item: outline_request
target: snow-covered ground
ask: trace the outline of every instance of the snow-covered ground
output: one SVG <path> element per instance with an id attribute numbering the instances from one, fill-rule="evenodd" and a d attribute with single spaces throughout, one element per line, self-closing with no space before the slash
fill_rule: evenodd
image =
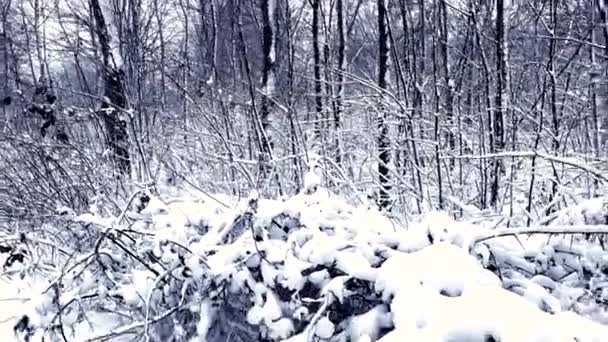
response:
<path id="1" fill-rule="evenodd" d="M 29 292 L 22 282 L 16 283 L 0 278 L 0 341 L 14 341 L 14 333 L 13 328 L 16 322 L 16 319 L 24 312 L 26 312 L 29 305 Z"/>
<path id="2" fill-rule="evenodd" d="M 438 341 L 470 341 L 533 342 L 566 341 L 591 342 L 608 341 L 608 313 L 605 301 L 608 296 L 608 254 L 588 236 L 584 239 L 581 234 L 555 234 L 573 229 L 592 232 L 606 231 L 605 220 L 608 214 L 605 198 L 592 200 L 558 214 L 551 226 L 534 228 L 538 234 L 529 239 L 529 229 L 491 230 L 482 224 L 458 223 L 442 212 L 431 212 L 421 221 L 405 227 L 364 205 L 353 206 L 323 189 L 312 189 L 307 193 L 275 201 L 253 196 L 238 203 L 227 197 L 220 198 L 228 207 L 210 198 L 153 198 L 141 213 L 130 212 L 120 217 L 103 217 L 94 212 L 68 218 L 72 222 L 97 230 L 98 258 L 88 250 L 72 260 L 70 271 L 62 276 L 63 290 L 58 299 L 50 291 L 38 296 L 26 313 L 31 322 L 27 329 L 40 334 L 58 318 L 55 301 L 62 304 L 63 333 L 79 340 L 119 340 L 147 334 L 151 341 L 196 341 L 203 342 L 268 340 L 273 341 Z M 11 306 L 3 316 L 17 315 L 19 306 Z M 10 334 L 10 323 L 2 326 Z M 57 332 L 47 331 L 52 340 Z M 508 235 L 512 232 L 521 232 L 517 237 Z"/>
<path id="3" fill-rule="evenodd" d="M 18 296 L 18 294 L 15 286 L 0 279 L 0 301 L 1 305 L 0 314 L 0 340 L 5 341 L 11 341 L 13 334 L 14 318 L 20 313 L 22 301 L 12 299 Z"/>

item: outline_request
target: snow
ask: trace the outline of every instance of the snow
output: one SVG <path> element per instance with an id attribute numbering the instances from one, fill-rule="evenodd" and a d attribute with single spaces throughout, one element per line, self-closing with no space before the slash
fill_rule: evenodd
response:
<path id="1" fill-rule="evenodd" d="M 164 198 L 154 195 L 133 226 L 145 233 L 131 247 L 141 256 L 153 255 L 156 261 L 144 259 L 151 267 L 144 267 L 141 262 L 132 263 L 127 271 L 99 273 L 98 269 L 87 267 L 66 275 L 59 302 L 65 304 L 77 298 L 85 312 L 96 321 L 91 325 L 79 315 L 76 305 L 65 311 L 64 320 L 78 336 L 94 337 L 127 330 L 141 322 L 142 315 L 155 317 L 183 302 L 185 313 L 190 318 L 168 330 L 150 323 L 149 333 L 159 341 L 191 334 L 193 341 L 215 342 L 228 339 L 227 330 L 235 328 L 241 340 L 306 341 L 314 336 L 323 341 L 490 341 L 605 341 L 608 329 L 597 322 L 607 323 L 606 309 L 595 300 L 601 296 L 608 296 L 608 277 L 603 272 L 608 264 L 608 254 L 596 244 L 577 237 L 527 238 L 527 229 L 514 229 L 509 233 L 519 233 L 517 240 L 500 229 L 490 231 L 482 225 L 456 221 L 444 212 L 435 211 L 404 227 L 372 208 L 352 205 L 318 185 L 314 190 L 278 200 L 263 199 L 256 193 L 240 201 L 224 199 L 232 208 L 206 198 Z M 568 225 L 600 223 L 606 206 L 598 200 L 558 214 L 547 231 Z M 36 328 L 50 324 L 54 309 L 52 291 L 40 296 L 48 284 L 30 291 L 29 309 L 13 312 L 28 314 Z M 73 223 L 119 228 L 121 221 L 98 212 L 70 216 Z M 123 251 L 108 243 L 100 249 L 122 263 L 130 259 Z M 78 298 L 95 292 L 100 297 L 93 306 Z M 119 316 L 99 311 L 100 304 L 105 309 L 124 311 L 125 315 Z M 103 256 L 104 263 L 112 264 L 111 258 Z M 74 258 L 81 263 L 88 258 Z"/>
<path id="2" fill-rule="evenodd" d="M 388 328 L 392 327 L 392 314 L 388 311 L 388 307 L 385 305 L 378 305 L 366 313 L 351 318 L 349 336 L 352 341 L 374 341 L 378 339 L 381 328 Z"/>
<path id="3" fill-rule="evenodd" d="M 28 309 L 23 307 L 29 305 L 30 299 L 24 293 L 24 288 L 20 292 L 18 287 L 4 280 L 0 279 L 0 301 L 2 304 L 2 308 L 0 316 L 0 339 L 4 341 L 8 341 L 13 338 L 13 327 L 16 322 L 16 318 L 24 311 Z"/>
<path id="4" fill-rule="evenodd" d="M 200 319 L 197 325 L 197 333 L 200 341 L 206 341 L 206 336 L 209 330 L 210 326 L 212 322 L 212 317 L 214 313 L 209 300 L 205 300 L 201 303 L 199 311 L 200 315 Z"/>
<path id="5" fill-rule="evenodd" d="M 395 323 L 397 332 L 403 330 L 403 335 L 426 336 L 425 341 L 431 341 L 430 337 L 441 338 L 452 341 L 467 341 L 474 340 L 485 341 L 484 337 L 490 334 L 500 341 L 572 341 L 575 337 L 579 341 L 599 341 L 602 336 L 608 336 L 606 329 L 595 326 L 593 331 L 572 321 L 550 315 L 539 310 L 531 303 L 513 293 L 504 290 L 496 286 L 478 285 L 470 287 L 462 296 L 452 298 L 440 297 L 429 291 L 418 291 L 415 295 L 434 295 L 431 307 L 425 309 L 424 316 L 413 317 L 412 314 L 397 316 Z M 401 307 L 415 303 L 410 300 L 398 300 Z M 422 299 L 418 297 L 417 302 L 428 303 L 429 299 Z M 418 318 L 416 326 L 412 324 L 411 318 Z M 584 339 L 592 337 L 596 339 Z M 414 330 L 423 330 L 418 332 Z"/>
<path id="6" fill-rule="evenodd" d="M 319 187 L 321 186 L 322 182 L 321 168 L 319 162 L 320 156 L 316 154 L 311 154 L 309 157 L 310 161 L 308 167 L 308 172 L 304 176 L 303 192 L 309 194 L 316 192 Z"/>
<path id="7" fill-rule="evenodd" d="M 334 334 L 335 330 L 335 327 L 333 323 L 326 317 L 322 317 L 317 323 L 315 329 L 315 335 L 320 338 L 323 339 L 327 339 L 331 338 Z"/>

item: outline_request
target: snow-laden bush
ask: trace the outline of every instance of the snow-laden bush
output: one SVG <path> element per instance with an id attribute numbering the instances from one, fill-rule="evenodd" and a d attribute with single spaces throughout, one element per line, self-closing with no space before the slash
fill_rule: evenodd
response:
<path id="1" fill-rule="evenodd" d="M 23 341 L 74 341 L 326 341 L 606 341 L 608 331 L 596 322 L 607 323 L 606 304 L 608 254 L 594 242 L 569 233 L 565 220 L 558 227 L 568 235 L 551 233 L 556 227 L 516 230 L 518 236 L 456 221 L 441 212 L 430 213 L 423 222 L 404 228 L 370 208 L 352 206 L 321 188 L 314 192 L 280 200 L 268 200 L 253 196 L 230 208 L 231 199 L 173 199 L 134 197 L 130 207 L 117 217 L 105 217 L 100 212 L 68 217 L 69 224 L 81 227 L 82 239 L 79 246 L 60 246 L 67 255 L 60 256 L 59 272 L 32 301 L 31 309 L 22 316 L 14 329 Z M 33 268 L 40 258 L 27 252 L 22 266 Z M 36 244 L 34 237 L 23 236 L 11 247 Z M 593 221 L 596 233 L 606 223 Z"/>

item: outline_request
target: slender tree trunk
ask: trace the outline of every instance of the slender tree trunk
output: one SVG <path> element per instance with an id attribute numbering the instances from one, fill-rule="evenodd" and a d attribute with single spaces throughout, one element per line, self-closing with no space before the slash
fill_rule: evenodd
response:
<path id="1" fill-rule="evenodd" d="M 473 25 L 475 30 L 475 38 L 479 56 L 481 60 L 482 66 L 479 77 L 483 84 L 483 99 L 478 100 L 479 110 L 479 126 L 480 124 L 479 137 L 480 141 L 479 148 L 479 153 L 483 154 L 487 152 L 494 153 L 495 146 L 494 142 L 493 121 L 493 112 L 491 96 L 491 74 L 487 55 L 482 41 L 481 26 L 478 19 L 480 12 L 475 3 L 471 0 L 469 4 L 471 9 Z M 480 176 L 480 204 L 481 208 L 487 208 L 488 202 L 487 192 L 491 171 L 488 175 L 488 165 L 491 163 L 484 160 L 479 162 Z M 485 113 L 480 110 L 485 106 Z M 486 127 L 489 134 L 486 134 Z M 486 136 L 488 139 L 486 145 Z"/>
<path id="2" fill-rule="evenodd" d="M 601 25 L 603 29 L 604 41 L 608 43 L 608 1 L 606 0 L 596 0 L 598 11 L 600 15 Z M 604 51 L 607 56 L 608 54 L 608 44 L 604 44 Z"/>
<path id="3" fill-rule="evenodd" d="M 495 108 L 493 120 L 494 146 L 493 152 L 498 153 L 503 152 L 505 145 L 504 118 L 507 110 L 507 73 L 506 66 L 507 52 L 507 26 L 505 14 L 506 10 L 505 5 L 505 0 L 496 0 L 496 11 L 497 15 L 496 22 L 496 41 L 497 48 L 496 52 L 497 74 L 497 82 Z M 490 205 L 496 208 L 498 201 L 500 177 L 504 166 L 500 158 L 496 158 L 493 162 L 492 169 L 492 182 L 490 194 Z"/>
<path id="4" fill-rule="evenodd" d="M 211 56 L 210 61 L 211 66 L 210 79 L 211 77 L 214 87 L 218 81 L 217 65 L 218 43 L 218 28 L 217 11 L 216 0 L 209 0 L 211 14 L 212 40 Z M 215 95 L 215 91 L 213 94 Z"/>
<path id="5" fill-rule="evenodd" d="M 597 7 L 599 12 L 602 31 L 604 38 L 604 55 L 608 56 L 608 0 L 596 0 Z M 608 115 L 605 114 L 599 118 L 598 130 L 599 132 L 599 137 L 598 146 L 604 157 L 608 154 L 605 147 L 608 142 Z M 604 63 L 604 67 L 601 71 L 602 77 L 604 81 L 601 86 L 602 90 L 601 96 L 598 95 L 598 104 L 600 107 L 599 111 L 604 112 L 608 110 L 608 91 L 607 89 L 608 85 L 606 81 L 608 78 L 608 70 Z"/>
<path id="6" fill-rule="evenodd" d="M 101 114 L 107 130 L 107 143 L 110 149 L 118 174 L 124 177 L 129 177 L 131 170 L 131 161 L 129 151 L 129 140 L 127 130 L 127 124 L 122 113 L 127 109 L 128 105 L 124 87 L 123 72 L 117 69 L 112 56 L 110 45 L 110 38 L 104 17 L 98 0 L 89 0 L 95 23 L 95 31 L 101 52 L 101 60 L 104 85 L 104 102 L 102 106 Z"/>
<path id="7" fill-rule="evenodd" d="M 441 12 L 440 37 L 440 46 L 442 62 L 442 85 L 444 89 L 445 99 L 445 107 L 446 119 L 447 133 L 448 153 L 455 153 L 455 138 L 453 130 L 454 128 L 454 112 L 453 107 L 454 100 L 453 83 L 450 78 L 449 61 L 448 34 L 448 18 L 446 0 L 441 0 L 440 8 Z M 450 169 L 453 169 L 455 165 L 455 160 L 450 158 Z"/>
<path id="8" fill-rule="evenodd" d="M 597 34 L 596 27 L 597 19 L 596 8 L 592 4 L 590 13 L 591 23 L 590 21 L 591 33 L 590 59 L 592 71 L 590 75 L 590 86 L 589 93 L 591 105 L 591 112 L 592 126 L 591 140 L 594 158 L 600 158 L 602 153 L 601 141 L 602 129 L 602 119 L 598 113 L 599 109 L 599 83 L 602 73 L 601 68 L 597 60 L 597 48 L 593 45 L 597 44 Z M 597 193 L 599 186 L 599 179 L 593 178 L 593 194 Z M 594 3 L 599 5 L 599 0 L 594 0 Z M 596 7 L 601 11 L 600 6 Z M 586 125 L 589 120 L 585 120 Z"/>
<path id="9" fill-rule="evenodd" d="M 46 86 L 47 78 L 47 74 L 45 68 L 45 57 L 43 51 L 43 43 L 41 35 L 40 28 L 42 27 L 41 23 L 41 19 L 44 15 L 44 8 L 40 1 L 41 0 L 33 0 L 34 14 L 34 35 L 36 50 L 36 54 L 39 70 L 39 78 L 42 84 L 38 86 Z"/>
<path id="10" fill-rule="evenodd" d="M 12 103 L 11 92 L 9 82 L 10 76 L 9 47 L 8 18 L 8 13 L 11 7 L 11 2 L 10 0 L 0 5 L 1 25 L 0 40 L 1 54 L 0 59 L 1 57 L 2 79 L 1 77 L 2 88 L 4 91 L 4 95 L 2 99 L 4 105 L 1 105 L 3 114 L 3 123 L 0 123 L 0 132 L 5 134 L 7 130 L 11 128 L 11 119 L 9 110 L 7 108 L 6 102 L 10 97 Z"/>
<path id="11" fill-rule="evenodd" d="M 333 147 L 331 145 L 333 139 L 329 137 L 331 132 L 332 124 L 330 116 L 330 105 L 333 105 L 334 95 L 334 86 L 332 76 L 332 49 L 330 49 L 330 45 L 333 21 L 333 2 L 329 4 L 327 14 L 323 7 L 323 2 L 321 2 L 321 9 L 323 29 L 322 37 L 323 37 L 322 45 L 323 49 L 323 78 L 322 82 L 325 86 L 324 101 L 323 125 L 326 137 L 325 140 L 329 144 L 328 151 L 324 151 L 326 148 L 324 143 L 322 147 L 323 155 L 335 155 L 335 151 L 332 151 Z M 334 132 L 334 138 L 337 134 Z"/>
<path id="12" fill-rule="evenodd" d="M 164 35 L 164 27 L 161 14 L 160 12 L 159 3 L 160 0 L 154 0 L 154 9 L 156 21 L 158 26 L 160 54 L 160 73 L 161 87 L 160 91 L 161 97 L 160 99 L 161 103 L 161 110 L 164 112 L 166 108 L 167 97 L 166 88 L 166 77 L 165 73 L 166 61 L 166 49 Z M 147 128 L 150 129 L 152 124 L 154 120 L 150 120 L 152 121 L 147 123 Z M 148 138 L 149 134 L 146 134 L 145 137 Z"/>
<path id="13" fill-rule="evenodd" d="M 426 16 L 425 1 L 419 1 L 418 15 L 419 26 L 418 30 L 419 34 L 418 40 L 419 44 L 419 59 L 420 67 L 417 74 L 418 74 L 415 85 L 417 93 L 419 114 L 420 119 L 424 121 L 425 97 L 424 80 L 426 73 L 426 59 L 427 55 L 426 46 Z M 420 138 L 425 140 L 425 134 L 422 125 L 420 125 Z M 423 167 L 425 163 L 424 159 L 420 159 Z"/>
<path id="14" fill-rule="evenodd" d="M 313 52 L 313 61 L 314 87 L 315 109 L 315 113 L 316 115 L 314 119 L 315 123 L 314 130 L 317 143 L 322 144 L 322 133 L 323 111 L 322 86 L 321 73 L 321 59 L 319 35 L 320 7 L 320 0 L 312 0 L 313 13 L 312 30 Z"/>
<path id="15" fill-rule="evenodd" d="M 598 98 L 598 88 L 597 84 L 601 76 L 601 72 L 597 60 L 596 49 L 593 45 L 597 43 L 597 35 L 595 26 L 596 24 L 596 8 L 591 5 L 591 36 L 590 57 L 591 67 L 593 68 L 590 83 L 590 96 L 592 112 L 593 128 L 592 141 L 595 157 L 599 159 L 601 148 L 600 144 L 601 126 L 601 121 L 598 115 L 598 109 L 599 105 Z M 603 0 L 593 0 L 598 3 Z"/>
<path id="16" fill-rule="evenodd" d="M 269 98 L 273 81 L 272 76 L 274 60 L 274 45 L 273 32 L 271 20 L 272 17 L 271 12 L 270 0 L 261 0 L 260 5 L 262 16 L 262 31 L 263 35 L 262 44 L 263 59 L 262 76 L 262 82 L 261 86 L 263 94 L 261 100 L 260 113 L 262 149 L 260 156 L 260 179 L 264 180 L 268 179 L 270 168 L 269 164 L 272 153 L 272 143 L 268 136 L 270 127 L 269 110 L 270 102 Z"/>
<path id="17" fill-rule="evenodd" d="M 345 39 L 344 13 L 343 0 L 337 0 L 336 4 L 338 43 L 337 60 L 336 91 L 335 108 L 334 112 L 335 146 L 336 153 L 335 158 L 337 165 L 341 166 L 342 154 L 340 141 L 341 117 L 343 110 L 343 105 L 342 101 L 344 92 L 344 85 L 343 87 L 344 78 L 343 74 L 345 71 L 345 50 L 346 46 Z"/>
<path id="18" fill-rule="evenodd" d="M 380 106 L 380 112 L 378 126 L 379 133 L 378 138 L 378 146 L 379 158 L 378 169 L 380 185 L 379 201 L 379 205 L 382 209 L 389 210 L 391 205 L 390 191 L 391 189 L 390 175 L 391 151 L 388 120 L 389 116 L 387 110 Z M 379 50 L 378 59 L 378 86 L 383 90 L 388 88 L 388 72 L 389 52 L 387 22 L 387 0 L 377 0 L 378 20 L 378 30 L 379 34 L 378 43 Z M 380 100 L 382 104 L 382 96 Z"/>
<path id="19" fill-rule="evenodd" d="M 189 75 L 190 71 L 190 30 L 188 9 L 187 3 L 183 0 L 179 0 L 180 5 L 182 12 L 184 24 L 184 31 L 181 55 L 182 58 L 181 63 L 181 78 L 182 86 L 185 91 L 181 99 L 183 122 L 183 129 L 186 133 L 190 124 L 188 100 L 187 93 L 190 89 L 190 79 Z M 192 152 L 188 135 L 184 135 L 183 139 L 186 151 Z"/>
<path id="20" fill-rule="evenodd" d="M 432 46 L 433 76 L 434 85 L 433 89 L 434 95 L 434 120 L 433 129 L 434 149 L 436 162 L 436 166 L 438 194 L 438 205 L 440 209 L 444 209 L 443 184 L 443 178 L 441 166 L 440 151 L 441 143 L 442 139 L 440 129 L 441 122 L 440 119 L 440 96 L 438 75 L 439 71 L 438 63 L 439 64 L 443 62 L 438 61 L 437 54 L 438 50 L 437 45 L 437 32 L 439 17 L 437 9 L 437 1 L 434 4 L 434 21 L 432 39 Z"/>
<path id="21" fill-rule="evenodd" d="M 288 93 L 287 101 L 288 105 L 288 114 L 290 133 L 290 143 L 291 151 L 294 156 L 293 161 L 293 176 L 294 184 L 299 187 L 302 171 L 299 158 L 295 157 L 298 152 L 298 132 L 295 112 L 293 108 L 294 102 L 294 67 L 295 51 L 292 39 L 291 18 L 291 10 L 289 5 L 289 1 L 285 1 L 285 29 L 287 58 L 287 71 Z"/>
<path id="22" fill-rule="evenodd" d="M 550 108 L 551 114 L 551 131 L 552 135 L 551 144 L 553 154 L 557 156 L 559 155 L 560 145 L 560 119 L 558 115 L 557 92 L 556 57 L 556 46 L 557 42 L 556 38 L 557 20 L 557 0 L 551 0 L 550 5 L 551 27 L 551 35 L 552 37 L 549 42 L 549 53 L 547 67 L 547 71 L 549 79 Z M 552 165 L 553 173 L 553 178 L 551 181 L 551 193 L 549 199 L 549 203 L 553 202 L 558 192 L 559 175 L 556 166 Z M 557 206 L 553 205 L 547 208 L 547 215 L 555 211 Z"/>
<path id="23" fill-rule="evenodd" d="M 415 116 L 422 115 L 422 109 L 417 107 L 420 105 L 422 94 L 418 86 L 417 63 L 417 53 L 415 45 L 416 39 L 410 39 L 413 35 L 410 23 L 411 17 L 408 2 L 404 0 L 400 0 L 400 8 L 403 31 L 403 35 L 404 73 L 409 77 L 409 81 L 404 83 L 404 87 L 409 87 L 413 88 L 414 97 L 412 102 L 414 108 L 408 118 L 404 118 L 403 126 L 405 127 L 403 133 L 404 145 L 408 145 L 411 150 L 412 160 L 402 160 L 404 167 L 410 162 L 417 185 L 419 195 L 416 199 L 418 213 L 422 212 L 421 205 L 424 199 L 424 193 L 422 184 L 421 167 L 417 145 L 415 141 Z M 406 97 L 406 103 L 409 103 Z M 404 89 L 404 92 L 409 91 Z"/>

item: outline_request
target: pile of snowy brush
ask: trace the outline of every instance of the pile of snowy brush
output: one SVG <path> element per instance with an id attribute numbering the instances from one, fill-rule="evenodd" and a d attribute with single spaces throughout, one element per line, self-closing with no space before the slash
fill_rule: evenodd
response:
<path id="1" fill-rule="evenodd" d="M 23 315 L 14 328 L 22 341 L 90 341 L 198 341 L 203 342 L 246 341 L 386 341 L 608 341 L 608 305 L 608 254 L 601 243 L 608 219 L 608 201 L 599 197 L 557 214 L 550 226 L 537 228 L 538 233 L 509 236 L 487 227 L 454 221 L 442 212 L 429 213 L 423 221 L 403 227 L 364 205 L 354 206 L 320 188 L 315 193 L 268 201 L 254 196 L 231 205 L 229 198 L 179 199 L 145 198 L 146 208 L 138 212 L 133 203 L 117 217 L 105 216 L 97 212 L 67 218 L 67 226 L 80 227 L 78 244 L 60 246 L 68 255 L 58 255 L 61 265 L 32 300 L 31 309 Z M 573 234 L 568 228 L 590 227 L 590 234 Z"/>

